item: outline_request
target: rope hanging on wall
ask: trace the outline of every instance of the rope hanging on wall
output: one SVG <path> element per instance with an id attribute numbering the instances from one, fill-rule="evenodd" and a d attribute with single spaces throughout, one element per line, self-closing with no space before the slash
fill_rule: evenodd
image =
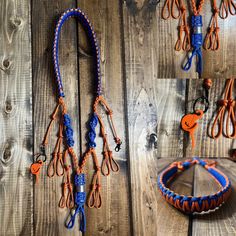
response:
<path id="1" fill-rule="evenodd" d="M 202 51 L 202 47 L 206 50 L 217 51 L 220 47 L 219 33 L 220 29 L 218 23 L 218 19 L 219 15 L 223 20 L 227 18 L 229 14 L 236 15 L 236 3 L 231 0 L 221 0 L 220 6 L 217 6 L 217 0 L 211 0 L 212 15 L 207 32 L 204 40 L 203 37 L 202 30 L 203 24 L 202 15 L 201 15 L 205 0 L 200 0 L 198 5 L 195 0 L 190 1 L 191 10 L 189 14 L 191 15 L 191 24 L 190 27 L 187 18 L 187 6 L 184 0 L 165 0 L 162 10 L 161 14 L 162 18 L 166 20 L 170 18 L 177 19 L 179 20 L 178 31 L 178 38 L 175 45 L 175 50 L 178 51 L 183 50 L 187 52 L 187 61 L 182 67 L 183 70 L 187 71 L 191 68 L 192 64 L 193 58 L 196 57 L 196 70 L 200 77 L 201 77 L 203 69 Z"/>
<path id="2" fill-rule="evenodd" d="M 53 48 L 53 55 L 54 67 L 58 89 L 58 103 L 54 111 L 51 116 L 51 120 L 47 129 L 44 139 L 40 148 L 40 153 L 36 154 L 35 161 L 31 166 L 31 173 L 36 175 L 36 182 L 38 179 L 40 169 L 47 158 L 45 149 L 48 144 L 48 138 L 54 123 L 58 123 L 59 128 L 57 141 L 47 170 L 48 177 L 59 176 L 63 176 L 62 195 L 58 206 L 62 208 L 66 207 L 71 209 L 70 218 L 66 225 L 67 228 L 72 228 L 75 222 L 76 216 L 80 214 L 80 231 L 85 232 L 86 224 L 84 207 L 86 199 L 85 185 L 86 181 L 85 170 L 85 166 L 90 156 L 93 160 L 94 166 L 94 173 L 89 194 L 87 198 L 87 204 L 89 208 L 100 208 L 102 204 L 101 189 L 101 173 L 105 176 L 109 175 L 111 171 L 115 172 L 119 171 L 119 166 L 113 157 L 113 154 L 109 146 L 104 124 L 102 117 L 98 111 L 99 107 L 103 108 L 107 114 L 111 129 L 116 145 L 115 151 L 120 151 L 121 141 L 114 126 L 112 110 L 102 95 L 101 84 L 100 57 L 100 51 L 95 33 L 91 24 L 86 15 L 79 9 L 70 9 L 63 13 L 58 22 L 56 27 Z M 93 112 L 88 123 L 89 129 L 87 139 L 88 148 L 84 155 L 80 158 L 77 157 L 73 147 L 75 142 L 73 136 L 72 121 L 67 109 L 59 65 L 59 41 L 61 29 L 63 25 L 70 17 L 76 17 L 85 29 L 92 47 L 93 56 L 95 57 L 96 65 L 95 64 L 96 97 L 93 106 Z M 103 158 L 101 167 L 99 164 L 96 150 L 96 127 L 100 124 L 100 134 L 103 140 Z"/>

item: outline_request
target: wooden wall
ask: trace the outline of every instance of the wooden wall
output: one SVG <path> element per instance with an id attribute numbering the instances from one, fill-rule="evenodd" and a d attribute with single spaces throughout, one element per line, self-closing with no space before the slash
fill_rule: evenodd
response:
<path id="1" fill-rule="evenodd" d="M 114 111 L 114 119 L 123 141 L 122 149 L 115 157 L 121 168 L 120 172 L 102 179 L 103 206 L 100 210 L 86 209 L 88 225 L 86 235 L 138 235 L 142 236 L 163 235 L 236 235 L 236 227 L 234 222 L 236 215 L 235 190 L 227 203 L 219 210 L 211 214 L 195 216 L 187 216 L 177 211 L 164 202 L 157 190 L 157 175 L 165 166 L 174 160 L 189 156 L 212 157 L 219 159 L 219 167 L 231 178 L 234 188 L 236 187 L 235 174 L 236 165 L 227 159 L 229 150 L 235 147 L 234 141 L 222 137 L 216 141 L 207 137 L 206 129 L 216 108 L 216 101 L 221 98 L 225 83 L 224 79 L 235 74 L 235 57 L 236 47 L 234 43 L 235 33 L 232 28 L 236 21 L 236 17 L 220 22 L 221 32 L 221 50 L 216 53 L 204 53 L 205 67 L 203 76 L 214 78 L 210 94 L 211 105 L 209 110 L 200 122 L 196 135 L 197 148 L 193 152 L 190 147 L 188 138 L 180 128 L 179 122 L 184 114 L 191 111 L 193 100 L 201 94 L 202 80 L 186 80 L 185 77 L 197 78 L 193 68 L 188 74 L 181 71 L 180 66 L 185 54 L 173 50 L 176 37 L 176 20 L 165 21 L 160 19 L 160 13 L 163 2 L 157 5 L 157 1 L 129 0 L 125 1 L 85 0 L 50 1 L 42 0 L 1 0 L 0 5 L 0 84 L 0 103 L 1 107 L 0 120 L 1 137 L 0 142 L 0 235 L 6 236 L 21 235 L 35 235 L 39 236 L 54 235 L 78 235 L 78 225 L 72 230 L 68 230 L 63 226 L 68 212 L 57 207 L 61 192 L 61 177 L 49 179 L 46 175 L 46 166 L 42 170 L 39 185 L 35 185 L 33 178 L 29 172 L 29 167 L 33 160 L 33 153 L 37 153 L 48 124 L 50 115 L 56 104 L 55 77 L 53 73 L 52 54 L 53 31 L 58 18 L 64 10 L 73 7 L 80 7 L 86 12 L 94 26 L 101 48 L 101 58 L 104 95 Z M 72 115 L 76 144 L 75 148 L 78 154 L 85 150 L 86 122 L 89 116 L 93 94 L 93 80 L 91 51 L 83 31 L 73 19 L 65 24 L 62 31 L 60 49 L 61 67 L 69 113 Z M 173 183 L 173 189 L 184 194 L 208 194 L 216 191 L 217 186 L 201 168 L 196 167 L 187 171 Z M 150 146 L 150 137 L 153 133 L 157 135 L 157 147 Z M 57 130 L 53 130 L 49 144 L 55 143 Z M 49 145 L 46 153 L 51 153 L 53 145 Z M 91 179 L 92 172 L 88 170 L 88 183 Z M 88 163 L 87 170 L 92 169 L 92 163 Z M 98 146 L 102 143 L 99 139 Z M 208 14 L 205 18 L 209 20 Z"/>

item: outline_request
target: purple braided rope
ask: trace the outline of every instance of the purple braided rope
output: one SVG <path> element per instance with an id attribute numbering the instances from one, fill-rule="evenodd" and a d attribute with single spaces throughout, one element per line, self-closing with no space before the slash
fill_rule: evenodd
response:
<path id="1" fill-rule="evenodd" d="M 59 43 L 61 28 L 65 21 L 74 16 L 78 18 L 80 22 L 85 29 L 86 31 L 92 46 L 93 54 L 95 55 L 96 61 L 96 71 L 95 75 L 96 83 L 97 88 L 96 93 L 98 96 L 101 95 L 101 80 L 100 59 L 100 51 L 97 40 L 96 35 L 90 22 L 84 12 L 80 11 L 82 10 L 78 8 L 76 9 L 70 9 L 63 13 L 59 19 L 59 20 L 56 26 L 54 39 L 53 48 L 53 55 L 54 69 L 58 86 L 59 94 L 60 97 L 64 97 L 63 85 L 62 82 L 59 64 Z"/>

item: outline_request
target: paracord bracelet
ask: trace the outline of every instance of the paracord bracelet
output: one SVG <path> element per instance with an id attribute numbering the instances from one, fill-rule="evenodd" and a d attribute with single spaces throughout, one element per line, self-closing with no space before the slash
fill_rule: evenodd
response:
<path id="1" fill-rule="evenodd" d="M 170 204 L 176 208 L 186 213 L 193 213 L 197 212 L 199 213 L 205 211 L 212 210 L 218 207 L 227 200 L 231 192 L 231 183 L 228 177 L 223 173 L 215 167 L 215 162 L 211 163 L 206 160 L 201 160 L 198 158 L 193 158 L 192 160 L 188 160 L 181 162 L 174 162 L 161 173 L 158 178 L 158 187 L 164 199 Z M 188 196 L 180 195 L 174 192 L 167 187 L 168 182 L 180 171 L 181 172 L 187 169 L 195 164 L 199 164 L 205 168 L 214 178 L 222 187 L 218 192 L 212 195 L 204 196 L 200 197 Z"/>

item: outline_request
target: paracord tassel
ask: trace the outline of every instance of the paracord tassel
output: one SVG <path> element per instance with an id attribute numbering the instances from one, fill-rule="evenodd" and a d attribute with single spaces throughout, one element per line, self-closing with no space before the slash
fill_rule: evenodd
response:
<path id="1" fill-rule="evenodd" d="M 73 228 L 75 221 L 77 215 L 79 214 L 80 218 L 80 231 L 84 233 L 86 229 L 86 220 L 84 207 L 86 199 L 85 184 L 85 174 L 81 173 L 83 174 L 76 174 L 75 177 L 74 181 L 75 187 L 75 197 L 74 197 L 76 208 L 74 214 L 71 215 L 71 218 L 67 225 L 65 226 L 69 229 Z"/>
<path id="2" fill-rule="evenodd" d="M 193 32 L 191 38 L 192 41 L 191 42 L 193 48 L 192 53 L 192 54 L 188 59 L 187 63 L 183 66 L 183 70 L 188 71 L 191 67 L 194 56 L 196 56 L 197 60 L 197 71 L 200 76 L 201 76 L 203 67 L 202 58 L 202 50 L 201 50 L 203 43 L 202 28 L 203 24 L 202 23 L 202 16 L 200 15 L 193 15 L 191 19 L 191 25 L 193 29 Z"/>

